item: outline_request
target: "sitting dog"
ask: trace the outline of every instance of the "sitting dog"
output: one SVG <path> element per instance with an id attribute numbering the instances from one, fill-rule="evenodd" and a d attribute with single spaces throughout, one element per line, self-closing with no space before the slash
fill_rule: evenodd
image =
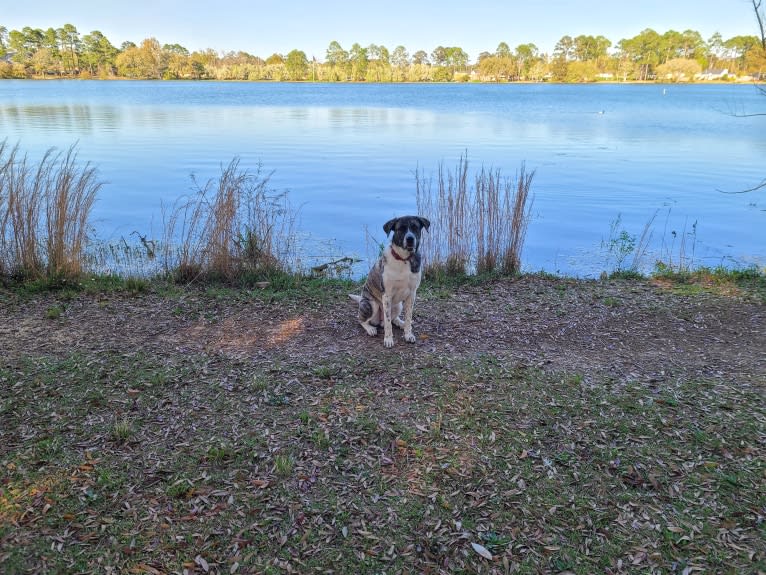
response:
<path id="1" fill-rule="evenodd" d="M 384 330 L 384 344 L 388 349 L 394 345 L 392 324 L 404 330 L 405 341 L 412 343 L 416 341 L 412 328 L 412 317 L 416 294 L 421 281 L 421 258 L 418 252 L 420 246 L 422 229 L 429 229 L 430 223 L 426 218 L 416 216 L 405 216 L 389 220 L 383 227 L 387 237 L 393 229 L 394 234 L 392 241 L 372 268 L 363 287 L 362 295 L 350 295 L 359 305 L 358 320 L 369 336 L 377 335 L 377 328 L 382 323 Z M 404 308 L 404 320 L 399 316 Z"/>

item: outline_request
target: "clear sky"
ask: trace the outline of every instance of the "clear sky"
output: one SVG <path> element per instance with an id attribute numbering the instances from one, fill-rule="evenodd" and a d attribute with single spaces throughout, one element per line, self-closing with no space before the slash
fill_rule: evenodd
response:
<path id="1" fill-rule="evenodd" d="M 756 24 L 750 0 L 418 0 L 250 0 L 83 0 L 21 0 L 13 3 L 13 10 L 0 9 L 0 24 L 8 29 L 60 27 L 67 23 L 73 24 L 82 35 L 98 29 L 117 47 L 127 40 L 137 43 L 148 37 L 154 37 L 162 44 L 179 43 L 191 51 L 210 48 L 218 52 L 241 50 L 265 58 L 274 53 L 285 54 L 296 48 L 322 62 L 330 41 L 337 40 L 346 51 L 355 43 L 385 45 L 390 51 L 402 44 L 412 54 L 420 49 L 430 53 L 437 46 L 457 46 L 466 51 L 473 62 L 481 51 L 493 52 L 501 41 L 513 48 L 520 44 L 533 43 L 543 52 L 550 53 L 561 36 L 603 35 L 615 44 L 650 27 L 657 32 L 695 30 L 706 40 L 719 31 L 724 39 L 739 35 L 756 35 Z"/>

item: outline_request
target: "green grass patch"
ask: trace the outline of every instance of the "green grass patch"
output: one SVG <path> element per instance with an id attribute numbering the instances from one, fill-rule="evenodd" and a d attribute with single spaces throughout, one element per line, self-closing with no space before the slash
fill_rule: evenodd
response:
<path id="1" fill-rule="evenodd" d="M 755 267 L 739 269 L 715 268 L 701 268 L 691 271 L 677 272 L 659 264 L 652 277 L 656 280 L 668 286 L 676 293 L 683 295 L 698 295 L 704 293 L 711 293 L 730 296 L 744 296 L 753 297 L 762 301 L 766 301 L 766 272 Z"/>
<path id="2" fill-rule="evenodd" d="M 615 380 L 574 372 L 546 372 L 516 364 L 506 356 L 486 353 L 463 358 L 428 355 L 419 358 L 417 372 L 383 354 L 338 356 L 320 365 L 284 357 L 254 371 L 251 360 L 192 353 L 165 356 L 125 353 L 80 353 L 62 357 L 39 355 L 10 358 L 0 370 L 0 467 L 0 553 L 6 572 L 130 570 L 142 564 L 164 572 L 187 570 L 226 572 L 309 572 L 329 568 L 345 573 L 434 572 L 539 572 L 671 571 L 688 568 L 716 572 L 755 572 L 766 568 L 762 511 L 764 507 L 764 410 L 761 386 L 717 378 L 670 378 L 662 384 Z M 473 543 L 493 554 L 490 562 L 476 552 Z"/>

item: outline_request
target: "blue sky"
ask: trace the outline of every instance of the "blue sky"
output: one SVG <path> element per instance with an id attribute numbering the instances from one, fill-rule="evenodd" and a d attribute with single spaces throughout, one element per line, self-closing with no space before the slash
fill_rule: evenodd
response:
<path id="1" fill-rule="evenodd" d="M 265 58 L 275 52 L 284 54 L 296 48 L 322 61 L 330 41 L 337 40 L 347 51 L 353 43 L 384 45 L 391 50 L 401 43 L 411 54 L 422 49 L 429 53 L 437 46 L 459 46 L 468 53 L 472 62 L 481 51 L 493 52 L 501 41 L 513 48 L 522 43 L 535 43 L 542 52 L 550 52 L 563 35 L 604 35 L 614 43 L 650 28 L 662 33 L 670 29 L 699 31 L 706 40 L 716 31 L 726 39 L 738 35 L 757 34 L 750 0 L 511 0 L 504 1 L 466 0 L 417 1 L 413 0 L 379 0 L 375 2 L 340 0 L 218 0 L 133 0 L 123 1 L 95 0 L 63 2 L 59 0 L 28 0 L 14 3 L 13 11 L 0 11 L 0 24 L 9 29 L 61 27 L 65 23 L 74 24 L 82 35 L 98 29 L 118 46 L 127 39 L 137 43 L 148 37 L 155 37 L 163 44 L 176 42 L 191 50 L 211 48 L 217 51 L 242 50 Z"/>

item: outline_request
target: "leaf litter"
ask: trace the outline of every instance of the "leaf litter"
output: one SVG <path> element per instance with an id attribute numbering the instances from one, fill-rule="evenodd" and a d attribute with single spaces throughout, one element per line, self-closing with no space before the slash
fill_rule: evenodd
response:
<path id="1" fill-rule="evenodd" d="M 4 298 L 0 311 L 0 467 L 0 560 L 5 572 L 254 573 L 486 573 L 537 572 L 608 573 L 756 572 L 765 570 L 766 470 L 764 466 L 766 311 L 763 301 L 736 293 L 683 295 L 651 282 L 594 282 L 526 276 L 452 288 L 424 288 L 416 310 L 417 344 L 404 344 L 399 331 L 392 351 L 360 331 L 343 289 L 331 286 L 320 298 L 311 294 L 269 301 L 251 293 L 222 298 L 191 289 L 182 295 L 80 295 L 68 300 L 59 320 L 45 317 L 57 293 L 26 299 Z"/>

